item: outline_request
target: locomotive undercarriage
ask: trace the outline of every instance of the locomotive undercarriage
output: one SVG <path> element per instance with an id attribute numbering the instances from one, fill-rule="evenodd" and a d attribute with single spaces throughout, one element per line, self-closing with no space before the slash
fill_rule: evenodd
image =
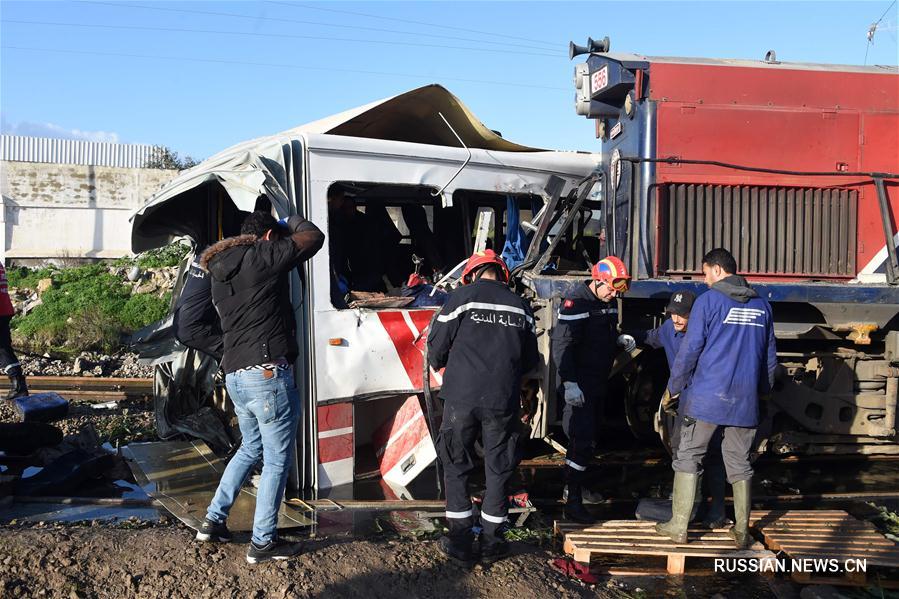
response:
<path id="1" fill-rule="evenodd" d="M 896 410 L 899 393 L 899 368 L 893 366 L 884 353 L 873 353 L 857 348 L 840 346 L 829 352 L 810 353 L 783 351 L 780 356 L 781 368 L 779 383 L 782 387 L 772 396 L 766 424 L 770 434 L 765 441 L 766 450 L 779 454 L 800 453 L 829 453 L 890 454 L 899 453 L 896 430 Z M 887 345 L 895 344 L 899 333 L 889 332 Z"/>
<path id="2" fill-rule="evenodd" d="M 899 454 L 896 415 L 899 398 L 899 331 L 892 330 L 892 322 L 869 322 L 850 324 L 777 324 L 779 366 L 774 393 L 760 403 L 760 422 L 756 443 L 757 453 L 793 454 Z M 667 444 L 673 420 L 664 418 L 657 422 L 658 406 L 668 380 L 668 368 L 663 351 L 639 348 L 631 354 L 620 353 L 611 372 L 608 402 L 617 403 L 629 430 L 641 441 Z M 577 284 L 580 277 L 569 275 L 532 277 L 527 285 L 543 298 L 532 297 L 546 366 L 540 390 L 538 416 L 532 422 L 532 437 L 545 437 L 555 425 L 553 415 L 559 413 L 555 391 L 556 383 L 550 355 L 549 335 L 559 298 L 570 285 Z M 657 327 L 664 317 L 660 316 L 663 303 L 656 299 L 625 298 L 621 300 L 622 330 Z"/>
<path id="3" fill-rule="evenodd" d="M 896 413 L 899 396 L 899 367 L 895 366 L 896 349 L 883 352 L 866 351 L 851 345 L 809 350 L 809 342 L 779 341 L 779 366 L 775 391 L 760 404 L 760 423 L 756 443 L 757 453 L 790 454 L 899 454 L 899 437 L 896 430 Z M 652 421 L 667 380 L 667 365 L 660 351 L 642 352 L 624 372 L 627 386 L 624 402 L 630 428 L 637 438 L 648 439 L 652 433 Z M 673 419 L 663 419 L 656 426 L 663 442 L 667 443 Z M 899 343 L 899 332 L 889 332 L 887 345 Z"/>

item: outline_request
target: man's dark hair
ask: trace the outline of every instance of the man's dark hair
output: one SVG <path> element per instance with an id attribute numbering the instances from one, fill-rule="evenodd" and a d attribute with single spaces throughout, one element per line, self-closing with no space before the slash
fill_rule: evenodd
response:
<path id="1" fill-rule="evenodd" d="M 261 238 L 268 230 L 276 228 L 278 224 L 275 218 L 269 212 L 259 211 L 254 211 L 245 219 L 241 227 L 241 235 L 253 235 Z"/>
<path id="2" fill-rule="evenodd" d="M 723 248 L 716 248 L 711 250 L 703 256 L 702 263 L 710 266 L 719 266 L 726 274 L 736 274 L 737 270 L 737 264 L 733 255 L 727 250 Z"/>

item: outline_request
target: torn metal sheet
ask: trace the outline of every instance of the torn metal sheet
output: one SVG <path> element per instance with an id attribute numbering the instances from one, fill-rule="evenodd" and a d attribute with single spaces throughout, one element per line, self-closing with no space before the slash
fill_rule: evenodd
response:
<path id="1" fill-rule="evenodd" d="M 174 516 L 191 528 L 198 529 L 204 518 L 226 464 L 210 450 L 205 443 L 198 441 L 188 442 L 167 442 L 133 443 L 123 448 L 123 454 L 137 481 L 149 495 L 158 501 Z M 244 487 L 238 495 L 229 515 L 228 526 L 232 531 L 247 531 L 252 530 L 255 507 L 255 489 Z M 279 512 L 278 527 L 283 529 L 310 526 L 314 522 L 298 508 L 282 503 Z"/>
<path id="2" fill-rule="evenodd" d="M 432 84 L 359 107 L 289 130 L 285 134 L 320 133 L 458 147 L 458 140 L 445 124 L 449 123 L 467 147 L 499 151 L 540 151 L 540 149 L 508 141 L 482 123 L 459 98 L 440 85 Z M 440 114 L 444 115 L 446 122 L 440 118 Z"/>
<path id="3" fill-rule="evenodd" d="M 392 142 L 409 142 L 417 145 L 398 150 L 411 158 L 439 148 L 465 152 L 459 142 L 460 138 L 468 151 L 475 150 L 472 161 L 518 170 L 514 156 L 534 155 L 524 161 L 541 170 L 560 170 L 584 175 L 595 167 L 595 160 L 586 155 L 578 155 L 571 152 L 553 152 L 510 142 L 485 126 L 457 97 L 440 85 L 429 85 L 272 135 L 246 141 L 226 149 L 179 175 L 167 184 L 132 215 L 132 251 L 140 252 L 167 244 L 180 235 L 201 240 L 204 222 L 201 217 L 208 209 L 209 198 L 202 189 L 221 186 L 239 210 L 252 211 L 257 197 L 264 194 L 273 204 L 279 216 L 289 215 L 295 203 L 299 183 L 296 179 L 303 162 L 302 150 L 310 136 L 337 138 L 342 145 L 359 146 L 355 151 L 366 148 L 366 144 L 348 144 L 346 138 Z M 444 187 L 453 175 L 445 175 L 439 170 L 422 177 L 421 183 Z M 513 192 L 515 185 L 497 181 L 485 187 L 496 191 Z M 167 210 L 165 204 L 178 197 L 177 210 Z M 457 171 L 460 163 L 449 165 L 451 171 Z M 391 146 L 391 152 L 397 152 L 397 146 Z M 532 190 L 537 191 L 542 186 L 534 185 Z M 528 185 L 518 191 L 528 191 Z"/>

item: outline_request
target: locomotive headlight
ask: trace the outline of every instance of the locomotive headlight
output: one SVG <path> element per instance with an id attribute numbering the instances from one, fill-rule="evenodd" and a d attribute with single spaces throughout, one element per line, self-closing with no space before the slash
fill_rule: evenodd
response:
<path id="1" fill-rule="evenodd" d="M 631 119 L 634 117 L 636 104 L 635 96 L 633 91 L 629 91 L 627 95 L 624 102 L 624 111 L 626 116 Z"/>
<path id="2" fill-rule="evenodd" d="M 583 86 L 585 77 L 588 75 L 588 66 L 586 63 L 582 63 L 575 66 L 574 73 L 574 83 L 577 90 L 581 90 Z"/>

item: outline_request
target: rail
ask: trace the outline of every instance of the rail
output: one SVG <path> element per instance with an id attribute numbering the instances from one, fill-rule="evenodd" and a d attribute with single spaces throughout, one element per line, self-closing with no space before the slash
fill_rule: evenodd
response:
<path id="1" fill-rule="evenodd" d="M 115 399 L 140 398 L 153 394 L 153 378 L 94 377 L 67 376 L 33 376 L 28 378 L 29 391 L 34 394 L 44 392 L 60 392 L 68 397 L 86 401 L 93 399 L 100 401 L 107 401 Z M 5 381 L 0 381 L 0 389 L 4 390 L 9 388 L 9 383 Z"/>

